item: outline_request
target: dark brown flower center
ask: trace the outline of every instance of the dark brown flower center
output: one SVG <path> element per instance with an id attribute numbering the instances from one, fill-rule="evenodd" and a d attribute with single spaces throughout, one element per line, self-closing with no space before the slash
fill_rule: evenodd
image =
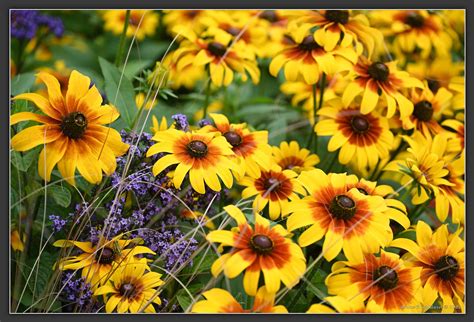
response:
<path id="1" fill-rule="evenodd" d="M 275 10 L 265 10 L 260 16 L 260 18 L 264 19 L 273 23 L 278 21 L 278 17 Z"/>
<path id="2" fill-rule="evenodd" d="M 135 285 L 131 283 L 125 283 L 121 285 L 119 291 L 120 293 L 123 297 L 132 298 L 136 295 L 136 292 L 137 290 Z"/>
<path id="3" fill-rule="evenodd" d="M 61 130 L 62 130 L 63 134 L 72 139 L 77 139 L 81 138 L 84 134 L 87 127 L 87 120 L 84 114 L 77 112 L 73 112 L 64 117 L 60 126 Z"/>
<path id="4" fill-rule="evenodd" d="M 270 178 L 265 179 L 264 184 L 264 189 L 268 191 L 269 190 L 271 189 L 273 191 L 278 190 L 281 185 L 281 183 L 278 179 L 270 177 Z"/>
<path id="5" fill-rule="evenodd" d="M 221 57 L 226 53 L 227 47 L 222 44 L 218 42 L 210 42 L 207 47 L 208 51 L 214 55 L 214 56 Z"/>
<path id="6" fill-rule="evenodd" d="M 233 131 L 229 131 L 225 133 L 224 136 L 228 142 L 229 143 L 234 147 L 238 146 L 242 143 L 242 139 L 240 135 L 237 133 Z"/>
<path id="7" fill-rule="evenodd" d="M 326 10 L 325 17 L 327 19 L 330 21 L 338 23 L 345 24 L 348 22 L 349 18 L 349 12 L 346 10 Z"/>
<path id="8" fill-rule="evenodd" d="M 269 237 L 265 235 L 257 234 L 252 237 L 250 241 L 251 246 L 254 251 L 260 254 L 264 254 L 269 252 L 272 251 L 273 247 L 273 242 L 270 237 Z"/>
<path id="9" fill-rule="evenodd" d="M 95 257 L 96 261 L 97 261 L 101 264 L 111 264 L 115 259 L 115 253 L 112 249 L 108 247 L 104 247 L 103 249 L 99 249 L 96 254 Z"/>
<path id="10" fill-rule="evenodd" d="M 186 16 L 192 19 L 193 18 L 194 18 L 199 14 L 201 10 L 187 10 L 186 12 Z"/>
<path id="11" fill-rule="evenodd" d="M 241 29 L 233 26 L 228 26 L 230 27 L 226 28 L 226 31 L 230 34 L 235 37 L 236 36 L 241 32 Z"/>
<path id="12" fill-rule="evenodd" d="M 405 18 L 405 23 L 409 25 L 414 28 L 419 28 L 423 26 L 425 20 L 423 16 L 416 12 L 409 12 Z"/>
<path id="13" fill-rule="evenodd" d="M 434 93 L 438 93 L 437 92 L 441 86 L 440 82 L 436 80 L 430 79 L 428 79 L 428 86 L 430 90 Z"/>
<path id="14" fill-rule="evenodd" d="M 380 62 L 376 62 L 372 64 L 371 64 L 368 69 L 368 73 L 371 77 L 372 78 L 378 81 L 385 81 L 388 79 L 389 73 L 389 69 L 384 63 Z"/>
<path id="15" fill-rule="evenodd" d="M 137 26 L 139 25 L 140 21 L 141 18 L 137 16 L 131 15 L 129 19 L 129 24 L 136 27 Z"/>
<path id="16" fill-rule="evenodd" d="M 448 255 L 444 255 L 446 256 L 443 256 L 437 261 L 435 265 L 434 264 L 436 274 L 442 279 L 445 280 L 450 280 L 454 278 L 457 274 L 458 273 L 460 268 L 458 262 L 454 257 Z"/>
<path id="17" fill-rule="evenodd" d="M 389 290 L 394 288 L 397 286 L 398 282 L 398 276 L 397 272 L 393 269 L 387 266 L 379 266 L 373 273 L 373 280 L 376 281 L 378 286 L 385 290 Z"/>
<path id="18" fill-rule="evenodd" d="M 193 140 L 187 144 L 187 150 L 190 155 L 197 158 L 201 158 L 206 156 L 208 151 L 208 149 L 207 145 L 203 142 L 199 140 Z"/>
<path id="19" fill-rule="evenodd" d="M 368 120 L 364 116 L 356 115 L 358 116 L 354 116 L 351 120 L 351 126 L 353 130 L 357 133 L 366 133 L 369 129 L 370 125 Z"/>
<path id="20" fill-rule="evenodd" d="M 424 100 L 414 105 L 414 110 L 413 114 L 418 120 L 427 122 L 427 121 L 431 120 L 433 113 L 433 109 L 432 104 L 428 101 Z"/>
<path id="21" fill-rule="evenodd" d="M 356 211 L 356 206 L 354 201 L 350 197 L 343 195 L 339 195 L 334 197 L 329 206 L 329 211 L 335 218 L 340 219 L 347 220 L 351 219 L 354 215 Z"/>
<path id="22" fill-rule="evenodd" d="M 315 49 L 322 48 L 314 39 L 315 38 L 311 35 L 307 36 L 303 39 L 303 40 L 298 46 L 300 50 L 305 51 L 311 51 Z"/>

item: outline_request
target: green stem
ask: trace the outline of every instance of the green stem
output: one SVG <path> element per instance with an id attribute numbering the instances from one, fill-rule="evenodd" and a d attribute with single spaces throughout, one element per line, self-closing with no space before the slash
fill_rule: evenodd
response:
<path id="1" fill-rule="evenodd" d="M 16 60 L 16 74 L 20 74 L 22 68 L 24 63 L 23 56 L 24 58 L 24 52 L 28 42 L 23 39 L 22 38 L 19 42 L 18 50 Z"/>
<path id="2" fill-rule="evenodd" d="M 313 111 L 313 124 L 311 128 L 312 133 L 310 135 L 306 144 L 306 148 L 309 148 L 310 144 L 311 145 L 313 138 L 313 137 L 315 134 L 315 128 L 317 119 L 316 115 L 317 111 L 317 87 L 316 83 L 312 85 L 312 91 Z"/>
<path id="3" fill-rule="evenodd" d="M 323 72 L 322 77 L 320 80 L 320 87 L 319 85 L 320 90 L 320 94 L 318 108 L 319 111 L 322 107 L 324 95 L 326 84 L 326 74 L 324 73 Z M 315 137 L 315 151 L 317 154 L 318 150 L 318 139 L 316 131 L 314 129 Z M 317 119 L 316 114 L 317 111 L 315 111 L 315 116 L 314 120 L 315 124 L 314 126 L 316 127 L 316 123 Z"/>
<path id="4" fill-rule="evenodd" d="M 208 108 L 210 100 L 210 95 L 211 81 L 212 80 L 208 79 L 206 87 L 205 99 L 204 104 L 203 115 L 203 119 L 205 119 L 207 115 Z"/>
<path id="5" fill-rule="evenodd" d="M 124 22 L 124 26 L 120 39 L 119 47 L 115 60 L 115 66 L 120 67 L 122 63 L 123 58 L 125 51 L 126 35 L 129 23 L 131 10 L 126 10 L 125 20 Z"/>

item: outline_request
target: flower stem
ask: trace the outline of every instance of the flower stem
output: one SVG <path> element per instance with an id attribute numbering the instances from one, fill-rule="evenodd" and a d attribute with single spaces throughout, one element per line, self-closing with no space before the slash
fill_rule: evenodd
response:
<path id="1" fill-rule="evenodd" d="M 115 66 L 120 67 L 122 63 L 123 58 L 125 51 L 125 49 L 126 35 L 129 23 L 131 10 L 126 10 L 124 25 L 124 26 L 120 39 L 119 47 L 115 60 Z"/>
<path id="2" fill-rule="evenodd" d="M 207 115 L 208 108 L 210 100 L 210 95 L 211 81 L 209 78 L 206 85 L 206 90 L 205 97 L 203 113 L 203 119 L 205 119 Z"/>
<path id="3" fill-rule="evenodd" d="M 323 73 L 319 83 L 320 95 L 318 105 L 317 102 L 317 87 L 316 82 L 313 86 L 313 121 L 312 132 L 306 146 L 308 149 L 313 139 L 314 136 L 315 139 L 315 153 L 317 153 L 318 147 L 318 137 L 316 132 L 315 129 L 317 122 L 317 112 L 322 106 L 324 95 L 325 88 L 326 84 L 326 75 L 327 74 Z"/>

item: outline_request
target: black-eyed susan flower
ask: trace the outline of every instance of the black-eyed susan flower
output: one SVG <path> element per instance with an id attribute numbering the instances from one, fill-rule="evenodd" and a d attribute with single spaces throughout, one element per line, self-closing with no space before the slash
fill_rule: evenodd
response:
<path id="1" fill-rule="evenodd" d="M 409 252 L 403 257 L 407 266 L 421 268 L 421 282 L 423 289 L 423 305 L 428 308 L 432 306 L 439 296 L 442 300 L 441 311 L 444 313 L 452 313 L 456 311 L 460 311 L 464 312 L 464 294 L 465 284 L 464 261 L 465 257 L 464 248 L 464 242 L 459 236 L 460 230 L 455 234 L 450 234 L 446 225 L 439 226 L 434 233 L 429 225 L 422 221 L 418 221 L 416 228 L 416 242 L 412 240 L 404 238 L 395 239 L 390 246 L 404 249 Z"/>
<path id="2" fill-rule="evenodd" d="M 216 133 L 185 132 L 174 129 L 167 129 L 169 130 L 157 132 L 152 139 L 158 142 L 150 147 L 147 153 L 147 157 L 159 153 L 166 153 L 166 155 L 156 161 L 152 169 L 155 176 L 170 166 L 178 164 L 174 172 L 173 181 L 176 188 L 180 189 L 182 183 L 187 173 L 189 173 L 189 180 L 193 189 L 201 194 L 205 194 L 205 185 L 215 191 L 220 191 L 221 187 L 220 178 L 226 187 L 231 188 L 233 183 L 233 176 L 231 171 L 238 171 L 238 166 L 230 157 L 235 156 L 231 146 L 223 136 L 216 136 Z"/>
<path id="3" fill-rule="evenodd" d="M 245 292 L 250 295 L 256 296 L 261 273 L 263 273 L 263 281 L 267 292 L 275 294 L 280 288 L 281 282 L 288 288 L 292 288 L 302 277 L 306 269 L 306 260 L 300 247 L 292 242 L 287 231 L 279 224 L 270 226 L 269 221 L 256 213 L 254 224 L 249 223 L 243 213 L 236 207 L 232 205 L 223 208 L 239 225 L 231 230 L 216 230 L 211 232 L 206 236 L 209 241 L 232 247 L 231 251 L 220 256 L 211 267 L 212 274 L 216 277 L 223 271 L 228 278 L 235 278 L 245 270 L 243 280 Z"/>
<path id="4" fill-rule="evenodd" d="M 213 84 L 217 86 L 227 86 L 234 80 L 234 73 L 238 73 L 243 81 L 247 80 L 249 75 L 255 85 L 260 81 L 260 71 L 257 65 L 255 53 L 247 49 L 245 43 L 232 41 L 232 36 L 224 31 L 219 29 L 215 29 L 202 34 L 198 36 L 191 30 L 183 28 L 181 32 L 185 39 L 180 43 L 180 47 L 174 52 L 172 60 L 176 63 L 177 72 L 181 72 L 190 65 L 208 67 L 210 76 Z"/>
<path id="5" fill-rule="evenodd" d="M 70 256 L 60 259 L 58 266 L 60 270 L 78 270 L 82 269 L 82 276 L 95 288 L 106 283 L 108 278 L 116 267 L 134 260 L 134 256 L 141 254 L 156 254 L 151 250 L 144 246 L 138 245 L 139 240 L 129 239 L 123 239 L 123 235 L 119 235 L 109 239 L 103 237 L 95 244 L 89 241 L 84 242 L 72 240 L 57 240 L 53 245 L 57 247 L 65 248 L 76 247 L 83 252 L 75 256 Z"/>
<path id="6" fill-rule="evenodd" d="M 389 150 L 393 147 L 394 141 L 394 136 L 390 130 L 387 119 L 381 116 L 375 111 L 363 114 L 358 106 L 354 104 L 348 106 L 344 106 L 339 98 L 327 102 L 328 106 L 321 108 L 317 114 L 323 117 L 316 125 L 315 130 L 319 136 L 331 136 L 328 145 L 328 150 L 332 152 L 340 149 L 338 158 L 341 164 L 347 164 L 356 159 L 359 170 L 367 167 L 374 168 L 379 160 L 389 157 Z"/>
<path id="7" fill-rule="evenodd" d="M 119 313 L 137 313 L 142 310 L 147 313 L 156 313 L 153 303 L 161 306 L 161 300 L 157 294 L 156 288 L 164 283 L 161 279 L 161 274 L 154 272 L 148 270 L 147 260 L 143 258 L 139 260 L 137 259 L 126 262 L 116 268 L 108 280 L 106 284 L 98 288 L 94 293 L 95 296 L 103 295 L 108 297 L 105 301 L 105 309 L 107 313 L 111 313 L 116 310 Z"/>
<path id="8" fill-rule="evenodd" d="M 324 298 L 325 304 L 320 303 L 311 305 L 311 306 L 306 313 L 321 313 L 325 314 L 330 313 L 370 313 L 366 306 L 365 302 L 360 298 L 355 298 L 350 300 L 345 298 L 341 296 L 328 296 Z"/>
<path id="9" fill-rule="evenodd" d="M 315 165 L 319 163 L 320 159 L 316 154 L 312 154 L 309 150 L 304 148 L 300 148 L 300 147 L 297 141 L 293 141 L 289 142 L 283 141 L 278 148 L 277 146 L 272 147 L 272 151 L 273 157 L 276 163 L 284 170 L 286 169 L 295 171 L 297 173 L 314 169 Z"/>
<path id="10" fill-rule="evenodd" d="M 415 312 L 421 313 L 423 310 L 420 277 L 421 268 L 413 267 L 408 266 L 397 254 L 386 252 L 381 250 L 379 258 L 372 254 L 366 254 L 362 260 L 358 261 L 341 261 L 333 264 L 332 273 L 327 277 L 326 282 L 329 294 L 337 295 L 352 300 L 359 298 L 362 301 L 367 300 L 367 309 L 374 313 L 378 313 Z"/>
<path id="11" fill-rule="evenodd" d="M 275 294 L 267 291 L 265 285 L 259 288 L 255 297 L 253 305 L 251 309 L 244 309 L 241 304 L 228 291 L 218 288 L 214 288 L 210 290 L 206 291 L 202 294 L 205 299 L 194 304 L 191 310 L 192 313 L 288 313 L 287 309 L 282 305 L 275 305 Z"/>
<path id="12" fill-rule="evenodd" d="M 298 200 L 299 198 L 298 194 L 305 195 L 305 190 L 296 179 L 297 173 L 292 170 L 283 170 L 278 166 L 277 166 L 268 171 L 261 171 L 260 176 L 255 178 L 248 176 L 243 177 L 238 183 L 246 187 L 242 192 L 242 199 L 250 198 L 255 196 L 253 203 L 253 207 L 254 211 L 262 211 L 268 204 L 268 211 L 270 219 L 275 220 L 279 218 L 281 214 L 287 212 L 288 205 L 291 200 Z"/>
<path id="13" fill-rule="evenodd" d="M 168 127 L 168 123 L 167 120 L 165 116 L 162 116 L 162 118 L 160 122 L 159 122 L 157 118 L 153 114 L 152 119 L 152 127 L 150 127 L 150 129 L 152 132 L 154 134 L 161 131 L 165 131 L 171 127 L 172 126 Z"/>
<path id="14" fill-rule="evenodd" d="M 383 105 L 387 107 L 387 117 L 391 118 L 398 109 L 402 117 L 409 115 L 413 112 L 414 104 L 403 94 L 403 90 L 414 87 L 423 88 L 423 83 L 419 80 L 410 76 L 407 72 L 398 70 L 394 61 L 385 63 L 380 61 L 373 62 L 361 55 L 353 70 L 351 81 L 344 91 L 342 99 L 344 106 L 348 106 L 356 97 L 361 96 L 360 106 L 362 114 L 368 114 L 376 108 L 379 101 L 383 101 Z"/>
<path id="15" fill-rule="evenodd" d="M 456 154 L 460 153 L 464 150 L 465 146 L 465 131 L 464 124 L 458 120 L 454 119 L 448 119 L 442 122 L 442 126 L 446 127 L 453 131 L 452 133 L 450 130 L 449 134 L 451 138 L 448 143 L 447 151 Z"/>
<path id="16" fill-rule="evenodd" d="M 186 65 L 179 70 L 177 68 L 177 62 L 173 59 L 174 51 L 171 51 L 163 60 L 163 62 L 157 62 L 153 72 L 148 77 L 148 83 L 151 84 L 152 82 L 156 89 L 165 85 L 171 88 L 176 89 L 183 87 L 187 89 L 193 89 L 201 80 L 205 79 L 206 74 L 204 66 L 197 66 L 193 64 Z M 166 70 L 166 75 L 164 77 L 159 73 L 164 73 Z"/>
<path id="17" fill-rule="evenodd" d="M 298 242 L 301 247 L 306 247 L 324 238 L 322 253 L 328 261 L 333 259 L 343 250 L 345 256 L 350 260 L 362 260 L 363 254 L 378 252 L 381 246 L 385 246 L 392 240 L 393 236 L 389 224 L 389 219 L 384 213 L 387 209 L 385 200 L 381 196 L 363 194 L 357 188 L 353 188 L 358 182 L 357 176 L 351 175 L 331 173 L 327 175 L 320 169 L 302 172 L 297 179 L 309 193 L 308 197 L 289 203 L 287 208 L 290 215 L 287 221 L 287 227 L 290 232 L 304 227 L 304 231 L 299 237 Z"/>
<path id="18" fill-rule="evenodd" d="M 285 38 L 287 27 L 288 19 L 285 14 L 285 10 L 265 10 L 261 11 L 259 9 L 258 16 L 258 24 L 262 26 L 265 30 L 267 34 L 267 40 L 264 46 L 259 47 L 259 55 L 266 58 L 273 57 L 281 50 L 284 48 L 287 41 Z"/>
<path id="19" fill-rule="evenodd" d="M 420 132 L 425 136 L 432 136 L 441 133 L 443 129 L 439 122 L 444 112 L 450 105 L 451 99 L 453 95 L 445 88 L 439 88 L 435 95 L 427 86 L 423 90 L 417 89 L 411 89 L 409 99 L 413 102 L 414 106 L 413 112 L 412 114 L 401 118 L 402 124 L 404 130 L 409 130 L 413 129 Z"/>
<path id="20" fill-rule="evenodd" d="M 27 151 L 39 145 L 45 145 L 38 158 L 38 168 L 40 176 L 46 181 L 50 181 L 53 168 L 57 165 L 60 173 L 70 184 L 75 185 L 75 174 L 76 168 L 83 177 L 91 183 L 95 184 L 102 181 L 102 170 L 109 176 L 116 170 L 116 157 L 124 154 L 128 149 L 128 145 L 122 142 L 120 134 L 114 129 L 104 126 L 116 120 L 119 116 L 118 110 L 109 105 L 102 105 L 102 97 L 95 86 L 90 86 L 91 82 L 89 78 L 73 70 L 69 79 L 67 94 L 63 96 L 58 80 L 48 73 L 40 72 L 38 76 L 46 86 L 48 91 L 48 97 L 33 93 L 26 93 L 15 96 L 15 100 L 21 99 L 31 101 L 39 108 L 44 115 L 31 112 L 22 112 L 11 115 L 10 121 L 12 125 L 22 121 L 36 121 L 43 124 L 28 127 L 11 138 L 12 149 L 19 151 Z"/>
<path id="21" fill-rule="evenodd" d="M 353 68 L 360 53 L 360 49 L 355 49 L 349 44 L 341 44 L 331 50 L 325 50 L 323 43 L 313 37 L 309 30 L 303 32 L 297 29 L 289 30 L 289 36 L 291 40 L 288 45 L 273 58 L 269 66 L 270 74 L 276 77 L 283 67 L 286 81 L 303 81 L 308 84 L 314 84 L 318 82 L 320 73 L 324 73 L 328 75 L 333 75 L 338 72 L 347 71 Z"/>
<path id="22" fill-rule="evenodd" d="M 139 40 L 143 40 L 147 36 L 153 36 L 156 32 L 159 20 L 159 17 L 157 13 L 151 10 L 130 10 L 129 24 L 126 33 L 126 37 L 133 37 L 136 33 L 136 38 Z M 122 34 L 124 26 L 124 22 L 126 17 L 126 10 L 108 10 L 103 13 L 103 18 L 105 21 L 104 29 L 110 31 L 115 34 L 118 35 Z"/>
<path id="23" fill-rule="evenodd" d="M 427 59 L 430 55 L 448 57 L 453 43 L 451 36 L 446 31 L 445 25 L 439 14 L 425 10 L 383 10 L 381 11 L 374 11 L 371 15 L 374 19 L 383 21 L 388 26 L 383 31 L 386 36 L 394 38 L 392 47 L 397 56 L 408 60 L 408 56 L 412 54 L 417 54 L 420 60 Z"/>
<path id="24" fill-rule="evenodd" d="M 464 194 L 464 182 L 463 178 L 464 170 L 464 153 L 460 157 L 451 154 L 447 154 L 448 136 L 444 133 L 439 134 L 432 138 L 425 138 L 421 133 L 417 132 L 411 137 L 404 137 L 410 146 L 407 150 L 410 154 L 403 160 L 395 160 L 389 163 L 384 169 L 388 171 L 393 171 L 402 172 L 406 174 L 401 181 L 403 185 L 408 185 L 410 181 L 414 183 L 411 188 L 412 196 L 412 203 L 418 205 L 427 202 L 430 198 L 434 197 L 436 212 L 439 219 L 444 222 L 450 213 L 454 223 L 464 223 L 464 203 L 462 198 Z"/>
<path id="25" fill-rule="evenodd" d="M 222 114 L 210 113 L 210 116 L 214 122 L 214 126 L 210 125 L 205 128 L 207 131 L 220 133 L 227 141 L 232 146 L 232 150 L 235 154 L 237 163 L 241 169 L 238 174 L 241 176 L 247 174 L 253 177 L 259 177 L 262 169 L 268 171 L 272 167 L 271 148 L 268 144 L 268 131 L 250 131 L 245 123 L 237 124 L 231 124 L 225 115 Z"/>
<path id="26" fill-rule="evenodd" d="M 334 49 L 338 43 L 352 43 L 356 46 L 358 42 L 362 43 L 370 58 L 376 46 L 381 46 L 383 42 L 383 35 L 378 29 L 371 27 L 365 14 L 354 14 L 349 10 L 306 10 L 304 11 L 296 11 L 288 13 L 295 17 L 291 21 L 305 28 L 305 24 L 318 27 L 314 32 L 313 36 L 322 42 L 326 51 L 330 51 Z"/>

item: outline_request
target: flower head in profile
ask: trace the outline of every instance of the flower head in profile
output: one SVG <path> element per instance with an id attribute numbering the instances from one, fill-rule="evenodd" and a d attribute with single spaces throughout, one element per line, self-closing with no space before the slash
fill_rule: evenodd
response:
<path id="1" fill-rule="evenodd" d="M 300 200 L 290 202 L 286 210 L 289 215 L 286 226 L 290 232 L 304 227 L 304 231 L 299 237 L 298 242 L 301 247 L 305 247 L 315 243 L 324 238 L 322 252 L 325 258 L 329 261 L 335 258 L 342 250 L 348 260 L 361 260 L 364 253 L 373 253 L 378 252 L 381 246 L 385 246 L 392 240 L 393 236 L 389 224 L 389 219 L 384 213 L 387 209 L 386 202 L 382 197 L 375 195 L 365 195 L 354 187 L 358 181 L 356 176 L 343 173 L 339 174 L 334 173 L 326 174 L 320 169 L 302 172 L 297 180 L 308 191 L 309 195 Z"/>
<path id="2" fill-rule="evenodd" d="M 234 124 L 230 123 L 226 116 L 222 114 L 210 113 L 211 118 L 214 122 L 214 126 L 209 126 L 204 129 L 210 132 L 218 132 L 223 136 L 232 147 L 232 151 L 236 154 L 236 160 L 240 167 L 239 175 L 241 176 L 247 174 L 253 177 L 257 177 L 260 176 L 261 169 L 268 170 L 272 167 L 271 153 L 271 149 L 268 143 L 268 131 L 251 131 L 245 123 L 239 124 Z"/>
<path id="3" fill-rule="evenodd" d="M 103 237 L 95 244 L 89 241 L 84 242 L 72 240 L 57 240 L 53 245 L 57 247 L 65 248 L 76 247 L 83 252 L 78 255 L 72 255 L 59 259 L 59 270 L 77 270 L 82 269 L 82 277 L 95 288 L 106 283 L 109 278 L 116 267 L 134 260 L 134 257 L 139 254 L 156 254 L 151 250 L 144 246 L 138 245 L 139 240 L 131 239 L 123 239 L 123 235 L 119 235 L 109 239 Z"/>
<path id="4" fill-rule="evenodd" d="M 132 37 L 135 35 L 138 40 L 143 40 L 147 36 L 153 36 L 156 32 L 159 21 L 159 15 L 155 12 L 151 10 L 130 10 L 129 24 L 126 33 L 126 37 Z M 103 15 L 105 22 L 104 29 L 110 31 L 115 34 L 118 35 L 122 34 L 124 26 L 124 22 L 126 17 L 126 10 L 106 10 Z"/>
<path id="5" fill-rule="evenodd" d="M 236 156 L 230 147 L 232 147 L 223 136 L 216 136 L 216 133 L 185 132 L 174 129 L 170 129 L 155 133 L 153 140 L 158 142 L 150 147 L 147 153 L 147 157 L 159 153 L 167 153 L 164 156 L 157 160 L 152 169 L 155 176 L 169 167 L 177 164 L 174 174 L 173 181 L 175 187 L 179 190 L 186 175 L 189 173 L 189 178 L 192 188 L 199 193 L 204 194 L 206 186 L 215 191 L 221 191 L 221 185 L 219 177 L 227 188 L 231 188 L 233 183 L 233 176 L 231 171 L 238 171 L 238 166 L 230 157 Z"/>
<path id="6" fill-rule="evenodd" d="M 304 148 L 300 148 L 300 147 L 297 141 L 293 141 L 289 142 L 283 141 L 278 148 L 277 146 L 272 147 L 273 157 L 276 163 L 284 170 L 286 169 L 294 171 L 297 173 L 301 173 L 303 171 L 308 171 L 314 169 L 316 165 L 320 162 L 320 158 L 316 154 L 312 154 L 309 150 Z"/>
<path id="7" fill-rule="evenodd" d="M 381 250 L 379 258 L 372 254 L 366 254 L 362 260 L 358 261 L 345 261 L 333 263 L 332 273 L 327 277 L 326 282 L 329 294 L 341 296 L 347 299 L 363 301 L 367 299 L 367 309 L 374 313 L 404 312 L 409 313 L 421 313 L 423 309 L 420 279 L 421 268 L 411 267 L 396 254 L 386 252 Z"/>
<path id="8" fill-rule="evenodd" d="M 230 246 L 231 250 L 217 259 L 212 266 L 211 271 L 216 278 L 222 271 L 228 278 L 235 278 L 245 270 L 243 280 L 245 292 L 250 295 L 256 296 L 261 273 L 263 273 L 263 280 L 267 292 L 275 294 L 280 288 L 281 282 L 287 287 L 291 288 L 296 285 L 306 270 L 306 260 L 300 247 L 292 242 L 287 231 L 280 225 L 270 226 L 270 221 L 255 213 L 255 223 L 248 222 L 245 216 L 237 207 L 231 205 L 223 208 L 237 222 L 237 226 L 230 230 L 214 230 L 207 235 L 207 239 L 222 246 Z"/>
<path id="9" fill-rule="evenodd" d="M 288 45 L 273 58 L 270 64 L 270 74 L 276 77 L 283 67 L 285 77 L 287 81 L 303 81 L 308 84 L 314 84 L 318 82 L 320 73 L 324 73 L 328 75 L 333 75 L 338 72 L 347 71 L 353 68 L 361 51 L 352 47 L 350 42 L 340 44 L 332 50 L 325 50 L 323 43 L 312 35 L 309 30 L 303 31 L 295 29 L 289 31 L 290 40 Z"/>
<path id="10" fill-rule="evenodd" d="M 423 289 L 423 305 L 427 307 L 431 307 L 439 296 L 442 300 L 442 313 L 453 313 L 455 310 L 464 312 L 464 284 L 465 272 L 464 261 L 465 257 L 464 248 L 464 242 L 459 236 L 460 231 L 455 234 L 450 234 L 446 225 L 442 225 L 433 232 L 430 226 L 422 221 L 418 221 L 416 228 L 416 242 L 406 238 L 399 238 L 394 240 L 390 246 L 403 249 L 408 252 L 404 257 L 407 266 L 421 268 L 421 282 Z"/>
<path id="11" fill-rule="evenodd" d="M 363 169 L 367 166 L 372 169 L 376 166 L 378 161 L 389 156 L 389 150 L 392 149 L 394 142 L 394 137 L 389 127 L 387 119 L 381 116 L 375 111 L 363 115 L 358 105 L 352 104 L 346 107 L 342 103 L 341 99 L 337 98 L 328 102 L 327 105 L 321 108 L 317 113 L 323 118 L 316 124 L 315 131 L 320 136 L 331 136 L 328 145 L 328 150 L 331 152 L 340 149 L 338 158 L 341 164 L 347 164 L 355 160 L 359 169 Z"/>
<path id="12" fill-rule="evenodd" d="M 120 134 L 116 130 L 104 125 L 114 122 L 119 117 L 119 113 L 114 107 L 107 105 L 102 105 L 102 98 L 95 85 L 91 86 L 91 79 L 74 70 L 69 79 L 68 89 L 66 95 L 62 95 L 60 85 L 57 79 L 48 73 L 40 72 L 37 77 L 47 86 L 48 97 L 33 93 L 26 93 L 15 96 L 14 100 L 27 100 L 32 102 L 44 113 L 22 112 L 14 114 L 9 118 L 12 125 L 22 121 L 35 121 L 41 123 L 24 129 L 11 138 L 12 149 L 19 151 L 27 151 L 39 145 L 44 145 L 38 159 L 38 170 L 41 177 L 50 182 L 52 169 L 57 165 L 60 173 L 70 184 L 75 185 L 75 169 L 89 182 L 95 184 L 102 181 L 102 172 L 110 176 L 116 169 L 116 157 L 125 153 L 128 149 L 128 145 L 122 142 Z"/>
<path id="13" fill-rule="evenodd" d="M 324 47 L 326 51 L 331 51 L 340 43 L 348 43 L 352 42 L 355 45 L 361 43 L 367 51 L 369 57 L 372 55 L 376 47 L 380 47 L 383 42 L 383 35 L 378 29 L 371 27 L 365 14 L 354 14 L 349 10 L 309 10 L 299 11 L 297 10 L 288 14 L 292 16 L 290 27 L 294 22 L 304 28 L 307 24 L 318 27 L 313 34 L 314 38 L 324 42 Z"/>
<path id="14" fill-rule="evenodd" d="M 249 75 L 254 84 L 258 83 L 260 79 L 260 71 L 257 65 L 255 53 L 247 49 L 245 42 L 232 42 L 233 36 L 220 29 L 209 30 L 198 36 L 192 30 L 182 27 L 179 32 L 186 38 L 180 43 L 180 47 L 173 53 L 173 64 L 175 61 L 177 73 L 181 73 L 186 68 L 191 65 L 209 68 L 209 73 L 213 84 L 217 86 L 227 86 L 231 84 L 234 79 L 234 74 L 239 74 L 243 81 L 247 81 Z"/>
<path id="15" fill-rule="evenodd" d="M 412 203 L 416 205 L 422 204 L 433 198 L 435 204 L 436 214 L 443 223 L 450 213 L 453 223 L 464 223 L 464 203 L 463 199 L 464 195 L 464 152 L 460 155 L 449 153 L 448 149 L 449 136 L 444 133 L 436 135 L 432 138 L 426 138 L 420 132 L 416 132 L 410 137 L 404 137 L 409 144 L 408 155 L 404 160 L 395 160 L 386 165 L 385 170 L 401 172 L 404 174 L 401 183 L 408 186 L 412 182 L 411 186 L 412 198 Z"/>
<path id="16" fill-rule="evenodd" d="M 423 83 L 419 80 L 410 76 L 407 72 L 398 70 L 396 66 L 396 62 L 389 62 L 385 63 L 380 61 L 373 62 L 361 55 L 358 61 L 355 65 L 351 77 L 352 81 L 346 88 L 343 94 L 342 101 L 344 106 L 348 106 L 355 98 L 360 96 L 360 107 L 362 114 L 367 114 L 374 110 L 381 100 L 387 109 L 387 117 L 389 118 L 393 116 L 398 109 L 402 118 L 413 113 L 414 105 L 402 92 L 406 89 L 416 87 L 423 88 Z"/>
<path id="17" fill-rule="evenodd" d="M 305 190 L 296 179 L 297 173 L 292 170 L 282 170 L 278 165 L 267 171 L 262 171 L 259 177 L 253 178 L 255 177 L 246 176 L 239 181 L 240 184 L 246 187 L 242 192 L 242 196 L 244 199 L 254 197 L 253 206 L 254 211 L 261 212 L 268 204 L 268 211 L 270 219 L 275 220 L 287 212 L 288 205 L 290 201 L 299 199 L 298 194 L 305 195 Z"/>
<path id="18" fill-rule="evenodd" d="M 205 299 L 194 304 L 191 310 L 192 313 L 288 313 L 287 309 L 282 305 L 275 305 L 275 294 L 268 292 L 265 286 L 261 286 L 258 290 L 255 296 L 253 305 L 251 309 L 244 309 L 240 303 L 227 291 L 219 288 L 214 288 L 210 290 L 206 291 L 202 294 Z"/>
<path id="19" fill-rule="evenodd" d="M 161 279 L 161 274 L 154 272 L 148 270 L 147 260 L 144 258 L 129 261 L 116 268 L 108 280 L 106 284 L 98 288 L 94 293 L 95 296 L 103 295 L 107 297 L 105 301 L 105 309 L 107 313 L 111 313 L 115 310 L 119 313 L 137 313 L 141 310 L 147 313 L 156 313 L 153 303 L 161 306 L 161 300 L 158 295 L 156 288 L 164 283 Z"/>

